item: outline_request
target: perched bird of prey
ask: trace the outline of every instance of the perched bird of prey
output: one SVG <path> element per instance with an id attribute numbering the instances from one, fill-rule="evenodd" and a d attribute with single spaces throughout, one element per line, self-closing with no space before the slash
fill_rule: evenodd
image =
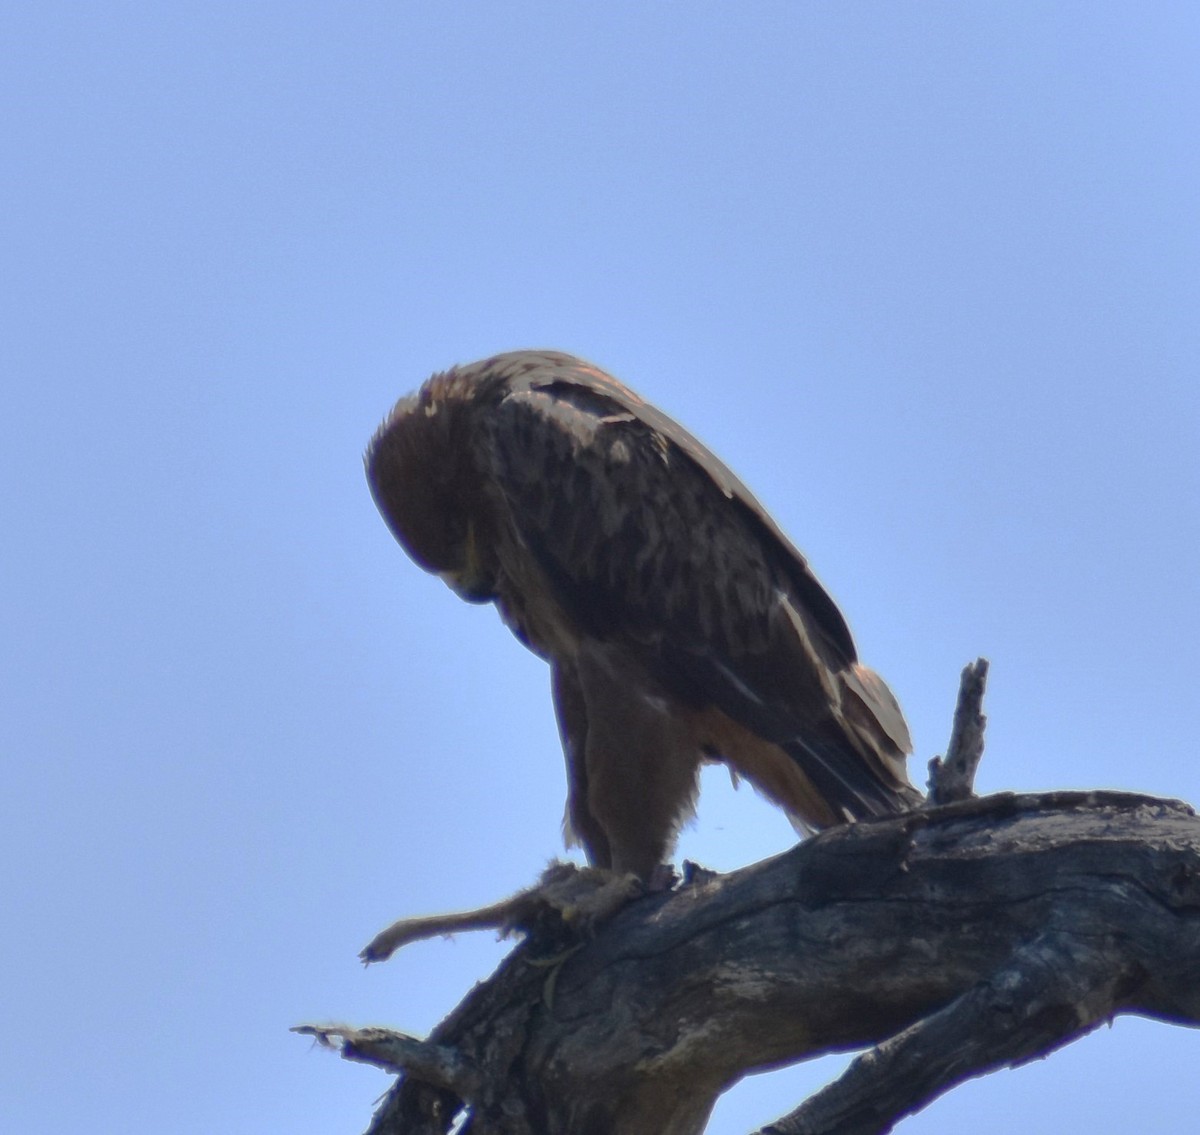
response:
<path id="1" fill-rule="evenodd" d="M 883 680 L 859 663 L 848 625 L 805 561 L 742 483 L 688 432 L 612 377 L 578 358 L 552 351 L 516 351 L 437 374 L 395 406 L 369 445 L 365 464 L 374 499 L 396 538 L 414 560 L 471 603 L 493 602 L 518 639 L 550 663 L 553 698 L 568 769 L 566 836 L 582 845 L 591 864 L 648 878 L 671 852 L 678 829 L 694 808 L 703 761 L 720 760 L 785 809 L 796 826 L 809 829 L 906 810 L 922 799 L 906 778 L 905 757 L 911 746 L 902 713 Z"/>

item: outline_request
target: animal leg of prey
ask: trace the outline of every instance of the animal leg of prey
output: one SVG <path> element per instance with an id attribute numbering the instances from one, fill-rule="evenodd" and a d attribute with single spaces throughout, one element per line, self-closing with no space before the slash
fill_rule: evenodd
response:
<path id="1" fill-rule="evenodd" d="M 622 874 L 598 868 L 580 868 L 568 863 L 554 863 L 544 872 L 537 884 L 504 900 L 472 911 L 401 919 L 378 934 L 361 952 L 360 957 L 365 964 L 387 960 L 395 951 L 408 944 L 433 937 L 471 930 L 496 929 L 503 935 L 548 926 L 566 928 L 577 936 L 587 936 L 645 890 L 642 884 L 633 874 Z"/>

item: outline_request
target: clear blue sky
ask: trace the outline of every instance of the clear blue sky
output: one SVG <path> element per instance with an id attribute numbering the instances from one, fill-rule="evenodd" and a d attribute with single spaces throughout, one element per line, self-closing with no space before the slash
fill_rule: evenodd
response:
<path id="1" fill-rule="evenodd" d="M 865 659 L 884 673 L 907 708 L 922 764 L 944 746 L 960 666 L 980 653 L 993 660 L 983 789 L 1123 786 L 1200 802 L 1195 723 L 1200 601 L 1194 565 L 1200 539 L 1200 10 L 1192 3 L 266 3 L 9 3 L 0 15 L 3 551 L 0 698 L 0 1127 L 7 1131 L 357 1133 L 387 1079 L 314 1050 L 286 1029 L 306 1019 L 428 1029 L 504 952 L 487 934 L 425 944 L 364 973 L 355 951 L 393 917 L 486 902 L 529 882 L 559 849 L 563 779 L 543 668 L 487 611 L 467 607 L 405 560 L 375 513 L 362 478 L 360 451 L 393 400 L 445 365 L 524 345 L 566 348 L 611 369 L 707 440 L 772 509 L 847 611 Z M 962 1089 L 900 1127 L 904 1134 L 1185 1131 L 1200 1107 L 1200 1033 L 1122 1019 L 1051 1060 Z M 722 868 L 788 847 L 791 829 L 768 805 L 712 775 L 683 853 Z M 772 1119 L 837 1072 L 835 1059 L 743 1083 L 720 1104 L 709 1131 L 733 1135 Z"/>

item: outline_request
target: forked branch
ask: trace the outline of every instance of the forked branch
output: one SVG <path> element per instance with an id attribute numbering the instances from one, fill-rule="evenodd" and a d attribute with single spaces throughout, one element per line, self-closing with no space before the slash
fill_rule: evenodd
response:
<path id="1" fill-rule="evenodd" d="M 634 901 L 561 963 L 552 1004 L 547 1004 L 544 959 L 564 945 L 531 935 L 423 1043 L 456 1056 L 428 1067 L 429 1050 L 374 1049 L 379 1064 L 407 1069 L 371 1125 L 375 1135 L 446 1134 L 460 1105 L 471 1108 L 471 1135 L 619 1131 L 635 1135 L 689 1135 L 700 1132 L 719 1093 L 746 1072 L 833 1051 L 878 1046 L 836 1083 L 775 1127 L 779 1132 L 880 1132 L 964 1078 L 1048 1052 L 1111 1016 L 1129 1012 L 1200 1025 L 1200 821 L 1181 803 L 1115 792 L 993 796 L 826 832 L 769 861 L 675 892 Z M 346 1056 L 372 1058 L 356 1032 Z M 469 1079 L 445 1074 L 446 1066 L 475 1069 Z"/>
<path id="2" fill-rule="evenodd" d="M 465 1107 L 469 1135 L 699 1135 L 720 1092 L 749 1072 L 835 1051 L 866 1049 L 841 1078 L 758 1135 L 874 1135 L 965 1079 L 1046 1054 L 1120 1013 L 1200 1025 L 1200 820 L 1181 802 L 1110 791 L 969 797 L 983 737 L 984 661 L 966 669 L 948 757 L 931 768 L 932 795 L 950 802 L 894 817 L 827 830 L 782 855 L 721 877 L 699 872 L 678 889 L 629 901 L 610 876 L 559 865 L 538 886 L 491 907 L 452 918 L 402 921 L 380 935 L 363 956 L 375 960 L 419 936 L 484 925 L 520 930 L 525 938 L 425 1041 L 388 1030 L 300 1027 L 347 1057 L 403 1073 L 371 1121 L 370 1135 L 448 1135 Z"/>

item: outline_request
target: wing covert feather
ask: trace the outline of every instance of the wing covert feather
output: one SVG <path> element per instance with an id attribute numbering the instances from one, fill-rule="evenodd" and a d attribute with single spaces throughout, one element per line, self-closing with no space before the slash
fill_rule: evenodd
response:
<path id="1" fill-rule="evenodd" d="M 793 730 L 796 701 L 817 701 L 824 665 L 839 669 L 850 661 L 800 605 L 787 604 L 793 618 L 804 620 L 806 634 L 798 638 L 783 620 L 782 602 L 790 588 L 789 568 L 746 510 L 729 507 L 728 495 L 686 452 L 625 407 L 591 389 L 559 384 L 556 389 L 524 389 L 509 394 L 489 416 L 487 434 L 492 473 L 507 500 L 516 532 L 551 581 L 559 601 L 588 632 L 604 640 L 624 638 L 641 645 L 645 665 L 676 694 L 712 700 L 744 721 L 752 709 L 756 726 L 781 737 Z M 677 689 L 681 677 L 693 688 Z"/>

